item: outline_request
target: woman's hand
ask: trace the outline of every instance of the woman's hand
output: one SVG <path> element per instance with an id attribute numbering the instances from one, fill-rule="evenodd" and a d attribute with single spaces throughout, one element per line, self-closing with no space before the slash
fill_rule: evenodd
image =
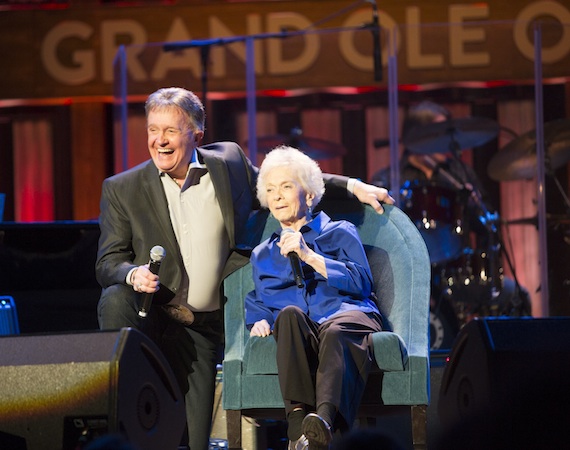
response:
<path id="1" fill-rule="evenodd" d="M 301 232 L 288 229 L 289 232 L 283 232 L 281 236 L 277 245 L 280 249 L 280 253 L 286 258 L 289 254 L 289 253 L 293 252 L 297 254 L 301 260 L 305 261 L 310 255 L 313 251 L 308 247 L 305 241 Z"/>
<path id="2" fill-rule="evenodd" d="M 277 244 L 280 248 L 280 252 L 285 258 L 292 252 L 296 253 L 299 257 L 299 259 L 311 267 L 325 278 L 328 278 L 324 257 L 318 254 L 307 245 L 301 232 L 295 231 L 297 232 L 284 233 L 282 234 L 278 243 Z"/>
<path id="3" fill-rule="evenodd" d="M 266 319 L 262 319 L 254 324 L 250 331 L 250 336 L 266 337 L 270 335 L 271 333 L 271 329 L 269 324 Z"/>
<path id="4" fill-rule="evenodd" d="M 388 190 L 374 185 L 367 184 L 358 180 L 354 186 L 353 193 L 356 198 L 362 203 L 368 204 L 373 207 L 375 211 L 381 214 L 384 212 L 381 202 L 388 204 L 394 204 L 395 200 L 390 196 Z"/>

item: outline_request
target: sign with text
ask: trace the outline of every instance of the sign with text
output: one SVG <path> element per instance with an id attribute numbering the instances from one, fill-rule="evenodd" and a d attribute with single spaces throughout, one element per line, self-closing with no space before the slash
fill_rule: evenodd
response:
<path id="1" fill-rule="evenodd" d="M 376 86 L 385 84 L 388 60 L 397 61 L 398 82 L 403 85 L 419 85 L 435 83 L 506 82 L 530 82 L 534 75 L 534 40 L 538 31 L 542 40 L 543 74 L 545 78 L 570 77 L 570 7 L 566 2 L 551 0 L 495 0 L 485 3 L 461 3 L 450 0 L 434 0 L 429 2 L 388 0 L 381 3 L 379 13 L 381 61 L 385 73 L 381 82 L 373 81 L 373 8 L 370 2 L 357 3 L 344 1 L 313 1 L 254 2 L 188 6 L 166 5 L 128 7 L 73 6 L 65 9 L 0 12 L 1 55 L 6 64 L 0 89 L 1 99 L 112 95 L 114 74 L 113 63 L 119 48 L 124 45 L 127 57 L 125 65 L 130 95 L 144 95 L 158 86 L 176 84 L 196 87 L 207 72 L 209 91 L 228 92 L 245 90 L 246 39 L 254 39 L 256 84 L 258 89 L 291 89 L 345 86 Z M 175 51 L 168 51 L 164 43 L 188 43 Z"/>

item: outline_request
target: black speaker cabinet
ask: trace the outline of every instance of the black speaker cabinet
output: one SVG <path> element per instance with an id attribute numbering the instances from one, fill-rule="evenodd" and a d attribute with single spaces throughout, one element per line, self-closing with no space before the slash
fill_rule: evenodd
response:
<path id="1" fill-rule="evenodd" d="M 0 339 L 0 448 L 30 450 L 66 450 L 81 448 L 81 443 L 107 433 L 121 433 L 141 450 L 177 449 L 185 427 L 185 413 L 184 400 L 171 369 L 161 352 L 149 338 L 134 329 L 124 328 L 118 331 L 102 331 L 68 334 L 7 336 Z"/>
<path id="2" fill-rule="evenodd" d="M 469 418 L 486 411 L 497 411 L 499 407 L 504 409 L 518 399 L 526 399 L 528 409 L 533 400 L 546 402 L 546 397 L 550 399 L 568 395 L 570 384 L 570 318 L 489 318 L 472 320 L 462 328 L 455 341 L 443 374 L 438 403 L 438 414 L 442 424 L 449 425 Z"/>

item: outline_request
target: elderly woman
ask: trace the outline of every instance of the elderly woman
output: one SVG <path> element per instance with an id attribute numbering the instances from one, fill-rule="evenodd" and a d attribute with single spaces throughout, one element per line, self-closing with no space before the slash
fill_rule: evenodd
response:
<path id="1" fill-rule="evenodd" d="M 374 300 L 372 275 L 365 252 L 354 225 L 345 221 L 332 221 L 324 212 L 312 213 L 324 193 L 321 169 L 316 162 L 298 150 L 285 146 L 274 149 L 267 155 L 261 166 L 257 183 L 257 194 L 262 206 L 267 207 L 283 228 L 254 249 L 251 258 L 255 288 L 246 298 L 246 319 L 251 336 L 267 337 L 272 334 L 277 343 L 277 357 L 278 375 L 288 421 L 289 449 L 327 449 L 331 443 L 334 429 L 348 429 L 353 423 L 372 362 L 371 333 L 382 330 L 382 319 Z M 299 260 L 303 278 L 300 283 L 295 278 L 293 269 L 295 257 Z"/>

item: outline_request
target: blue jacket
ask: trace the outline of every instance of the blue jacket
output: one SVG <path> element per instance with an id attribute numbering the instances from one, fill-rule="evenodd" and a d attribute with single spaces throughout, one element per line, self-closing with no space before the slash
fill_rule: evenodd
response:
<path id="1" fill-rule="evenodd" d="M 275 233 L 267 240 L 258 245 L 253 251 L 251 258 L 255 289 L 246 296 L 246 322 L 249 328 L 257 321 L 266 319 L 272 327 L 280 310 L 288 305 L 295 305 L 302 309 L 312 320 L 321 323 L 337 313 L 349 310 L 361 310 L 365 312 L 379 312 L 372 296 L 373 280 L 370 267 L 364 249 L 354 225 L 347 221 L 332 221 L 324 212 L 320 212 L 313 220 L 300 229 L 308 246 L 325 258 L 328 279 L 324 277 L 303 263 L 305 286 L 299 289 L 295 284 L 289 259 L 281 255 L 278 245 L 279 233 Z"/>

